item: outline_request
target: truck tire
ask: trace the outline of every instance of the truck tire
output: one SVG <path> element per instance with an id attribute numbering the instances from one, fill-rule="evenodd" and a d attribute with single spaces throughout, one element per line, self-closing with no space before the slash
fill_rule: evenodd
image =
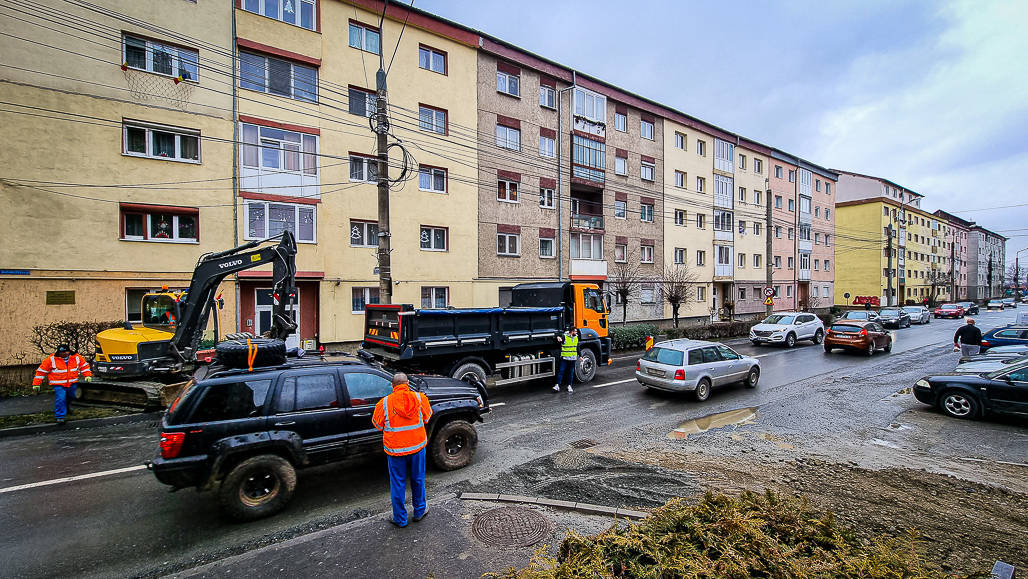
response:
<path id="1" fill-rule="evenodd" d="M 485 384 L 487 377 L 487 372 L 480 362 L 467 361 L 459 364 L 455 367 L 451 373 L 451 377 L 460 380 L 467 382 L 472 383 L 468 375 L 472 375 Z"/>
<path id="2" fill-rule="evenodd" d="M 575 367 L 575 377 L 579 383 L 586 383 L 592 381 L 596 375 L 597 367 L 597 362 L 596 355 L 592 349 L 584 348 L 581 352 Z"/>
<path id="3" fill-rule="evenodd" d="M 216 346 L 217 360 L 221 365 L 231 368 L 248 368 L 248 359 L 251 345 L 257 347 L 256 357 L 253 362 L 253 366 L 272 366 L 286 363 L 286 350 L 284 341 L 264 338 L 251 338 L 248 345 L 247 340 L 232 340 L 220 342 Z"/>
<path id="4" fill-rule="evenodd" d="M 249 458 L 236 465 L 223 480 L 218 491 L 218 500 L 225 512 L 235 520 L 250 521 L 272 515 L 283 509 L 292 498 L 296 485 L 296 473 L 292 465 L 281 456 L 266 454 Z"/>
<path id="5" fill-rule="evenodd" d="M 434 432 L 430 442 L 428 451 L 434 465 L 441 470 L 448 471 L 465 467 L 470 463 L 477 448 L 477 431 L 471 423 L 460 420 L 453 420 L 445 424 Z"/>

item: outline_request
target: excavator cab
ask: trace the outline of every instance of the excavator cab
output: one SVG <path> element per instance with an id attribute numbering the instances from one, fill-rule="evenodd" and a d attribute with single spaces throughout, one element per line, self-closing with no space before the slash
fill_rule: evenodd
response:
<path id="1" fill-rule="evenodd" d="M 142 299 L 142 305 L 141 309 L 143 326 L 145 327 L 174 332 L 180 318 L 180 301 L 185 294 L 162 293 L 147 293 Z"/>

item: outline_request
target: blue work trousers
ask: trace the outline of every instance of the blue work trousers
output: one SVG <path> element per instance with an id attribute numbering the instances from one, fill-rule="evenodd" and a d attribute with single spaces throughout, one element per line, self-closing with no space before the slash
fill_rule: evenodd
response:
<path id="1" fill-rule="evenodd" d="M 564 386 L 570 386 L 573 382 L 577 363 L 577 359 L 567 359 L 561 358 L 558 368 L 557 375 L 557 383 Z"/>
<path id="2" fill-rule="evenodd" d="M 400 526 L 407 526 L 407 512 L 405 504 L 407 481 L 410 480 L 414 517 L 419 518 L 424 515 L 427 510 L 427 505 L 425 485 L 426 448 L 415 453 L 403 456 L 397 456 L 387 455 L 390 484 L 391 499 L 393 515 L 393 521 Z"/>
<path id="3" fill-rule="evenodd" d="M 73 383 L 67 387 L 61 386 L 54 386 L 55 398 L 55 417 L 59 420 L 64 419 L 67 413 L 68 403 L 69 399 L 74 399 L 77 383 Z"/>

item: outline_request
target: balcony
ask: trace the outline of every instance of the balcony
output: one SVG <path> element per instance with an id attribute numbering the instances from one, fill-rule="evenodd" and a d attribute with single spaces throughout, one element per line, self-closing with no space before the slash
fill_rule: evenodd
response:
<path id="1" fill-rule="evenodd" d="M 733 278 L 734 272 L 733 266 L 730 262 L 729 264 L 715 264 L 715 270 L 714 274 L 715 278 L 726 278 L 730 279 Z"/>
<path id="2" fill-rule="evenodd" d="M 799 222 L 802 226 L 802 224 L 812 224 L 812 215 L 809 211 L 807 212 L 799 211 Z"/>
<path id="3" fill-rule="evenodd" d="M 719 230 L 715 229 L 714 234 L 714 239 L 717 241 L 733 241 L 734 235 L 732 230 Z"/>
<path id="4" fill-rule="evenodd" d="M 798 281 L 810 281 L 811 277 L 811 269 L 798 269 Z"/>
<path id="5" fill-rule="evenodd" d="M 604 230 L 604 217 L 601 215 L 584 214 L 574 213 L 571 218 L 571 227 L 592 230 Z"/>
<path id="6" fill-rule="evenodd" d="M 812 243 L 809 239 L 805 240 L 800 238 L 797 242 L 799 251 L 808 252 L 812 252 Z"/>
<path id="7" fill-rule="evenodd" d="M 607 261 L 603 260 L 577 259 L 571 259 L 570 266 L 570 277 L 580 276 L 599 277 L 606 278 L 607 274 Z"/>

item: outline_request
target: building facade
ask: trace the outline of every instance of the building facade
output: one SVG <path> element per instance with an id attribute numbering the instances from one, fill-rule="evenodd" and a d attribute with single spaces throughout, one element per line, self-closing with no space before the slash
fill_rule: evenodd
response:
<path id="1" fill-rule="evenodd" d="M 972 295 L 970 299 L 986 300 L 1004 295 L 1003 283 L 1006 266 L 1005 255 L 1005 246 L 1006 238 L 974 223 L 969 229 L 968 242 L 968 265 L 969 291 Z"/>
<path id="2" fill-rule="evenodd" d="M 945 241 L 949 248 L 949 272 L 951 287 L 950 295 L 953 300 L 967 300 L 972 298 L 968 280 L 969 261 L 968 244 L 970 229 L 974 222 L 968 221 L 942 210 L 937 210 L 933 214 L 946 224 L 945 233 Z"/>

